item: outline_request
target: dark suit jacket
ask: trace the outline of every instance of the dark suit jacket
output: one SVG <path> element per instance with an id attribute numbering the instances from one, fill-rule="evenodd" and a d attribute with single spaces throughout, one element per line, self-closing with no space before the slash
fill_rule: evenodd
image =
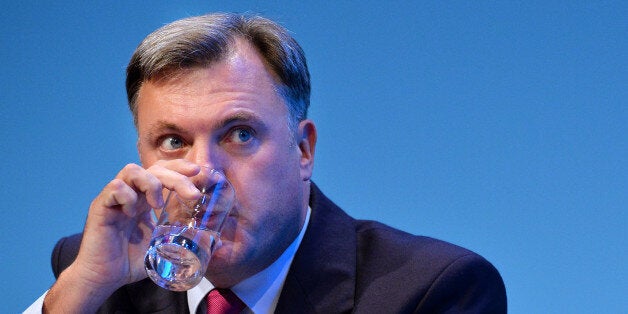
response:
<path id="1" fill-rule="evenodd" d="M 350 217 L 323 195 L 313 183 L 310 204 L 312 210 L 310 223 L 289 271 L 275 313 L 506 313 L 506 296 L 504 284 L 497 270 L 482 257 L 468 250 L 436 239 L 408 234 L 377 222 L 356 220 Z M 173 292 L 157 287 L 149 278 L 123 287 L 116 291 L 103 305 L 99 312 L 108 313 L 189 313 L 185 292 Z M 55 247 L 52 257 L 53 270 L 56 277 L 75 259 L 82 235 L 75 235 L 60 240 Z"/>

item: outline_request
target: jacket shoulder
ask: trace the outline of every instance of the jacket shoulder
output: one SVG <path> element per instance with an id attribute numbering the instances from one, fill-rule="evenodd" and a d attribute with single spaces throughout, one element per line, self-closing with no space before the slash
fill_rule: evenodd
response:
<path id="1" fill-rule="evenodd" d="M 64 270 L 76 259 L 82 238 L 82 234 L 75 234 L 70 236 L 62 238 L 56 243 L 52 253 L 51 260 L 51 264 L 53 272 L 57 279 L 60 273 Z"/>
<path id="2" fill-rule="evenodd" d="M 413 263 L 428 264 L 433 266 L 437 266 L 443 263 L 447 264 L 460 256 L 476 254 L 474 252 L 459 246 L 440 240 L 424 236 L 418 236 L 399 230 L 378 222 L 372 221 L 358 221 L 356 231 L 358 243 L 358 254 L 363 258 L 365 262 L 377 262 L 377 257 L 385 255 L 387 261 L 398 260 Z"/>
<path id="3" fill-rule="evenodd" d="M 453 244 L 433 238 L 413 235 L 373 221 L 358 221 L 356 232 L 358 245 L 357 254 L 356 310 L 368 308 L 367 312 L 388 311 L 392 309 L 399 312 L 434 312 L 461 311 L 470 309 L 485 313 L 506 313 L 506 298 L 503 280 L 493 265 L 481 256 L 469 250 Z"/>

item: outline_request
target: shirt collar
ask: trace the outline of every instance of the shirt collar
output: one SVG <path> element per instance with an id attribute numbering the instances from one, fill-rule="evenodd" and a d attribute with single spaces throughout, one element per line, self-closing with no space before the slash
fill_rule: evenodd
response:
<path id="1" fill-rule="evenodd" d="M 265 269 L 235 285 L 231 289 L 247 306 L 251 313 L 270 313 L 274 311 L 277 303 L 290 266 L 307 228 L 312 210 L 308 207 L 304 224 L 299 234 L 278 259 Z M 201 282 L 195 287 L 187 291 L 188 305 L 191 313 L 195 313 L 197 308 L 203 299 L 215 286 L 205 278 L 202 278 Z"/>

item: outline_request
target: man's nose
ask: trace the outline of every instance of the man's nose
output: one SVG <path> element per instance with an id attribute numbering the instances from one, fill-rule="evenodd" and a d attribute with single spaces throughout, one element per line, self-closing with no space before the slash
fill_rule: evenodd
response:
<path id="1" fill-rule="evenodd" d="M 196 164 L 202 167 L 219 170 L 223 167 L 218 149 L 217 147 L 212 147 L 212 145 L 206 142 L 199 143 L 198 141 L 194 143 L 192 149 L 188 153 L 186 157 L 187 160 Z"/>

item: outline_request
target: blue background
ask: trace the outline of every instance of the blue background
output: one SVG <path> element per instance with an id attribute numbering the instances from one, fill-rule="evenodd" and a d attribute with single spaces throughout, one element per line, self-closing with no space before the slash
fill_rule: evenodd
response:
<path id="1" fill-rule="evenodd" d="M 53 283 L 49 263 L 52 247 L 59 237 L 81 231 L 90 202 L 127 162 L 136 162 L 135 133 L 126 105 L 123 70 L 136 45 L 152 30 L 175 19 L 212 11 L 257 12 L 274 19 L 290 29 L 306 51 L 313 80 L 311 115 L 319 129 L 314 180 L 327 195 L 355 217 L 379 220 L 406 231 L 440 238 L 473 249 L 494 263 L 507 283 L 510 313 L 626 313 L 628 309 L 627 263 L 628 145 L 628 4 L 619 1 L 509 2 L 468 1 L 392 2 L 293 2 L 241 1 L 236 4 L 184 1 L 105 2 L 89 1 L 5 1 L 0 11 L 1 39 L 0 114 L 1 156 L 0 205 L 3 216 L 0 266 L 3 280 L 0 297 L 7 313 L 22 311 Z"/>

